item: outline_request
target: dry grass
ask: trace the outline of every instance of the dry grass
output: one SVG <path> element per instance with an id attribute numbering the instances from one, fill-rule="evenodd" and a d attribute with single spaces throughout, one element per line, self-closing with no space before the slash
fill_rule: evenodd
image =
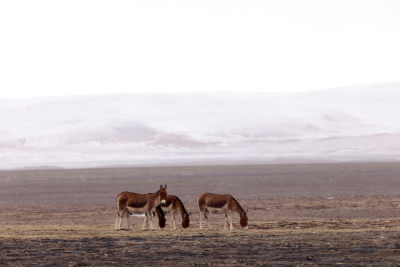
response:
<path id="1" fill-rule="evenodd" d="M 163 229 L 147 230 L 142 230 L 140 225 L 132 226 L 130 231 L 115 231 L 113 225 L 95 225 L 91 226 L 87 225 L 0 225 L 0 239 L 69 239 L 98 238 L 111 237 L 115 238 L 126 237 L 156 237 L 161 238 L 166 236 L 173 237 L 186 236 L 186 237 L 202 235 L 238 236 L 269 235 L 278 233 L 289 235 L 295 233 L 299 234 L 312 233 L 357 232 L 362 231 L 366 232 L 373 231 L 378 231 L 382 232 L 389 231 L 400 231 L 400 219 L 396 218 L 391 219 L 373 220 L 348 220 L 344 219 L 326 220 L 298 221 L 258 222 L 249 224 L 249 231 L 244 231 L 239 229 L 237 224 L 234 230 L 224 230 L 222 224 L 212 225 L 203 229 L 199 229 L 197 224 L 192 224 L 190 228 L 184 229 L 179 226 L 177 230 L 173 230 L 168 227 Z"/>
<path id="2" fill-rule="evenodd" d="M 283 222 L 253 223 L 248 231 L 235 230 L 231 231 L 221 229 L 220 225 L 201 230 L 195 225 L 189 229 L 142 231 L 137 225 L 130 231 L 114 231 L 112 225 L 69 225 L 59 226 L 55 225 L 43 226 L 26 225 L 16 226 L 0 226 L 0 265 L 58 265 L 62 263 L 70 266 L 93 265 L 127 265 L 125 264 L 162 266 L 215 265 L 229 266 L 236 265 L 307 265 L 312 264 L 327 265 L 341 263 L 352 265 L 368 264 L 377 265 L 400 264 L 400 245 L 399 240 L 400 226 L 398 218 L 387 220 L 349 220 Z"/>

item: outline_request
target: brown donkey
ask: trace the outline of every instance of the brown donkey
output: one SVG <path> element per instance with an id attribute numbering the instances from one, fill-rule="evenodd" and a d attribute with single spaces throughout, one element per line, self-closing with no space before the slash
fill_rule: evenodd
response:
<path id="1" fill-rule="evenodd" d="M 178 210 L 180 214 L 182 219 L 182 224 L 183 228 L 185 228 L 189 227 L 190 220 L 189 215 L 192 213 L 188 213 L 185 208 L 181 200 L 176 196 L 172 195 L 168 195 L 165 203 L 160 204 L 160 205 L 165 213 L 170 211 L 172 217 L 171 226 L 172 229 L 176 229 L 176 224 L 175 215 Z"/>
<path id="2" fill-rule="evenodd" d="M 202 223 L 204 218 L 209 226 L 208 217 L 209 213 L 225 213 L 225 222 L 224 229 L 227 229 L 227 224 L 229 219 L 230 229 L 231 231 L 233 229 L 232 222 L 232 212 L 234 211 L 238 213 L 240 217 L 240 225 L 243 230 L 248 230 L 248 221 L 247 212 L 243 209 L 235 198 L 228 194 L 221 195 L 221 194 L 204 193 L 198 196 L 198 204 L 200 212 L 200 229 L 202 229 Z"/>
<path id="3" fill-rule="evenodd" d="M 154 193 L 141 194 L 128 192 L 124 192 L 120 193 L 117 197 L 117 204 L 118 208 L 115 227 L 117 231 L 121 229 L 121 223 L 122 219 L 126 218 L 127 222 L 127 230 L 129 230 L 129 213 L 145 213 L 146 215 L 143 224 L 142 229 L 145 229 L 150 220 L 150 229 L 154 229 L 152 218 L 153 218 L 152 214 L 160 203 L 165 203 L 167 196 L 167 186 L 160 185 L 160 189 Z"/>

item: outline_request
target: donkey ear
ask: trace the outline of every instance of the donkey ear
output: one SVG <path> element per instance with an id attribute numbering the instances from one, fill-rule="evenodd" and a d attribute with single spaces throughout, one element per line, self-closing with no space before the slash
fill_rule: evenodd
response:
<path id="1" fill-rule="evenodd" d="M 160 189 L 162 189 L 162 187 L 164 186 L 160 185 Z"/>
<path id="2" fill-rule="evenodd" d="M 164 188 L 167 189 L 167 185 L 165 184 Z"/>

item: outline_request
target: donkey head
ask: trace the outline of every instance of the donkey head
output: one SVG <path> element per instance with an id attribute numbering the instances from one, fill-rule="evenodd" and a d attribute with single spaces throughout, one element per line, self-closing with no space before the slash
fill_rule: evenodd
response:
<path id="1" fill-rule="evenodd" d="M 240 212 L 240 224 L 242 229 L 244 230 L 248 230 L 248 218 L 247 216 L 248 210 L 244 211 L 244 210 Z"/>
<path id="2" fill-rule="evenodd" d="M 165 228 L 166 222 L 165 214 L 160 206 L 157 206 L 155 211 L 159 220 L 159 227 L 162 228 L 160 229 Z"/>
<path id="3" fill-rule="evenodd" d="M 189 217 L 191 213 L 185 213 L 182 219 L 182 224 L 183 228 L 185 228 L 189 227 L 190 222 L 190 218 Z"/>
<path id="4" fill-rule="evenodd" d="M 164 186 L 160 185 L 160 191 L 159 189 L 160 195 L 161 203 L 166 203 L 167 193 L 166 188 L 167 190 L 167 185 Z"/>

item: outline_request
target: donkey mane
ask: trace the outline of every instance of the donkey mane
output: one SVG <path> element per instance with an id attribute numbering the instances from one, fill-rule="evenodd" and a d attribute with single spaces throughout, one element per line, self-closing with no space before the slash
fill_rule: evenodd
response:
<path id="1" fill-rule="evenodd" d="M 236 204 L 243 213 L 244 211 L 244 210 L 237 200 L 232 196 L 231 197 L 232 199 Z"/>
<path id="2" fill-rule="evenodd" d="M 151 193 L 146 193 L 142 195 L 147 195 L 154 194 L 152 195 L 160 193 L 161 189 L 160 189 L 155 192 Z"/>
<path id="3" fill-rule="evenodd" d="M 187 211 L 184 206 L 181 200 L 177 197 L 176 198 L 176 199 L 180 204 L 186 216 L 189 216 Z"/>

